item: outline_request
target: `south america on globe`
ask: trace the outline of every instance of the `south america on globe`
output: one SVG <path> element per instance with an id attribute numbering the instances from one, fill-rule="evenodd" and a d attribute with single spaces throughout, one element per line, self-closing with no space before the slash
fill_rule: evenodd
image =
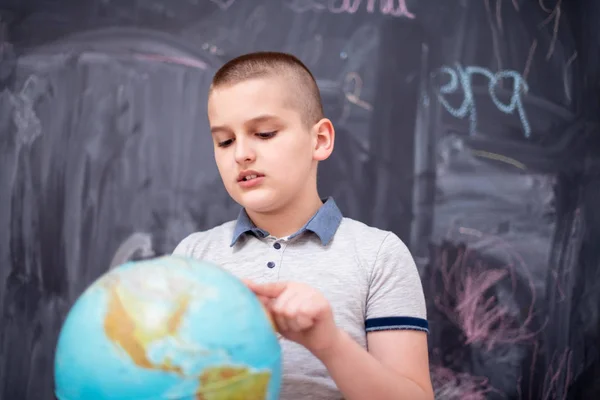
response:
<path id="1" fill-rule="evenodd" d="M 279 398 L 282 371 L 281 350 L 273 324 L 258 298 L 238 279 L 223 269 L 211 263 L 178 256 L 163 256 L 155 259 L 126 263 L 111 270 L 99 278 L 82 293 L 69 311 L 61 329 L 55 353 L 55 393 L 59 400 L 253 400 L 274 400 Z"/>

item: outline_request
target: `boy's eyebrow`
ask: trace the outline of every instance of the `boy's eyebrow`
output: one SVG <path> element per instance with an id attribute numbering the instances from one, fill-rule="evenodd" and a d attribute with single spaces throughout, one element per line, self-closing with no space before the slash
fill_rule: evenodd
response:
<path id="1" fill-rule="evenodd" d="M 264 122 L 268 122 L 272 121 L 274 122 L 281 123 L 281 119 L 274 115 L 267 114 L 263 114 L 250 119 L 251 120 L 245 121 L 245 125 L 249 125 Z M 211 134 L 215 134 L 221 132 L 230 132 L 231 130 L 224 126 L 212 126 L 211 129 Z"/>
<path id="2" fill-rule="evenodd" d="M 279 122 L 280 120 L 279 118 L 273 115 L 267 114 L 262 114 L 247 121 L 246 124 L 264 122 L 270 121 L 274 121 Z"/>
<path id="3" fill-rule="evenodd" d="M 220 132 L 229 132 L 230 130 L 223 126 L 214 126 L 209 130 L 211 130 L 211 134 L 213 135 Z"/>

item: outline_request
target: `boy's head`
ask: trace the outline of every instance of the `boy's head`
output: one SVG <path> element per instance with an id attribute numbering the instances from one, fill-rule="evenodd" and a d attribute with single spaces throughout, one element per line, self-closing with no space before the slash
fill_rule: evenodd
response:
<path id="1" fill-rule="evenodd" d="M 272 212 L 295 201 L 301 201 L 316 194 L 316 171 L 318 161 L 326 159 L 333 149 L 334 130 L 330 121 L 324 118 L 319 89 L 310 71 L 295 57 L 289 54 L 272 52 L 258 52 L 241 56 L 230 61 L 218 70 L 213 79 L 208 98 L 208 116 L 214 143 L 215 158 L 221 177 L 228 192 L 235 201 L 253 212 Z M 247 173 L 259 176 L 255 179 L 243 178 Z"/>

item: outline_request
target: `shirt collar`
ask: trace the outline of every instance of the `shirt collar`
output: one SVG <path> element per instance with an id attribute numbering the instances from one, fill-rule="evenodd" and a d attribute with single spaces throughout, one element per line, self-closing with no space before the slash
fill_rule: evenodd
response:
<path id="1" fill-rule="evenodd" d="M 307 231 L 311 231 L 317 235 L 324 246 L 330 242 L 338 228 L 342 220 L 343 216 L 333 198 L 330 197 L 323 201 L 324 203 L 308 222 L 299 230 L 295 233 L 289 236 L 289 240 Z M 247 233 L 252 233 L 261 238 L 269 237 L 269 232 L 255 226 L 243 208 L 242 208 L 239 213 L 233 233 L 232 240 L 230 246 L 234 246 L 240 237 Z"/>

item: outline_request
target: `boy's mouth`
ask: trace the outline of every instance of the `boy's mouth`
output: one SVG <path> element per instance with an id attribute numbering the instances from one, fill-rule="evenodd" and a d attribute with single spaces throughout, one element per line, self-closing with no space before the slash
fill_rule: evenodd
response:
<path id="1" fill-rule="evenodd" d="M 265 176 L 255 171 L 244 171 L 238 175 L 238 182 L 248 181 Z"/>

